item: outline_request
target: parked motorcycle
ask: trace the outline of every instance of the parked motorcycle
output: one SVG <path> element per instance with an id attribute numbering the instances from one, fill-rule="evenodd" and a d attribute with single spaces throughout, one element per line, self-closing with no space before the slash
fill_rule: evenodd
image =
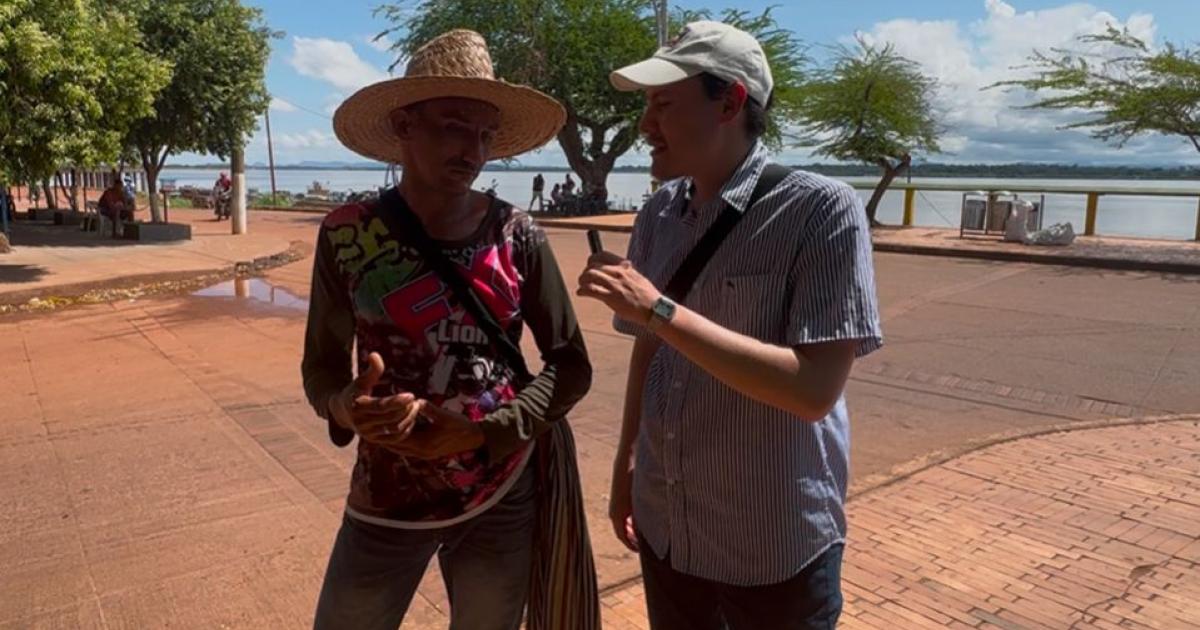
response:
<path id="1" fill-rule="evenodd" d="M 213 191 L 213 201 L 214 213 L 218 221 L 230 218 L 232 209 L 232 190 L 218 188 Z"/>

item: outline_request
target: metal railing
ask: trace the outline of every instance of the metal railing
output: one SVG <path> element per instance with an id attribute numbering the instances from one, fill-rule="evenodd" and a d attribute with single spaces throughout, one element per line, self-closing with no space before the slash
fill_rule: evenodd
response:
<path id="1" fill-rule="evenodd" d="M 1002 191 L 1018 193 L 1073 194 L 1086 195 L 1084 236 L 1096 235 L 1096 221 L 1099 210 L 1099 199 L 1104 196 L 1136 196 L 1198 198 L 1194 239 L 1200 242 L 1200 189 L 1187 190 L 1176 188 L 1128 186 L 1088 186 L 1045 184 L 1023 184 L 1018 180 L 1001 186 L 991 183 L 981 185 L 969 179 L 962 182 L 894 182 L 888 190 L 904 190 L 904 200 L 902 226 L 913 226 L 915 217 L 915 198 L 918 191 L 962 192 L 969 190 L 980 190 L 990 194 Z M 874 190 L 874 184 L 867 182 L 850 182 L 853 187 L 859 190 Z"/>

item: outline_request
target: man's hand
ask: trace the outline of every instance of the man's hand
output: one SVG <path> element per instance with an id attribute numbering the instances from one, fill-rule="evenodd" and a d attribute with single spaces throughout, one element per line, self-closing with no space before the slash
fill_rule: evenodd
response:
<path id="1" fill-rule="evenodd" d="M 579 278 L 579 287 L 577 295 L 596 299 L 604 303 L 620 318 L 638 324 L 646 324 L 651 316 L 653 306 L 662 294 L 651 282 L 637 271 L 629 261 L 609 252 L 599 252 L 590 257 L 586 268 Z"/>
<path id="2" fill-rule="evenodd" d="M 375 397 L 370 394 L 384 373 L 384 363 L 379 353 L 371 353 L 368 357 L 368 368 L 349 385 L 330 400 L 330 410 L 337 424 L 353 431 L 363 439 L 395 450 L 409 436 L 424 405 L 424 401 L 418 401 L 410 392 L 384 397 Z"/>
<path id="3" fill-rule="evenodd" d="M 615 535 L 622 544 L 635 553 L 640 551 L 633 518 L 632 495 L 633 463 L 630 457 L 622 457 L 619 453 L 614 463 L 610 496 L 609 515 Z"/>
<path id="4" fill-rule="evenodd" d="M 403 441 L 395 445 L 392 450 L 403 455 L 421 459 L 436 459 L 481 448 L 484 444 L 483 430 L 464 415 L 446 410 L 426 401 L 418 401 L 422 404 L 420 413 L 430 422 L 409 433 Z"/>

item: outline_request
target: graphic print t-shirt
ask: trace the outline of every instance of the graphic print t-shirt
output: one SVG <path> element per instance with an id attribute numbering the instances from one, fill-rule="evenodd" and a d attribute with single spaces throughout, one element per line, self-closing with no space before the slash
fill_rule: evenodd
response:
<path id="1" fill-rule="evenodd" d="M 369 353 L 378 352 L 384 360 L 385 373 L 373 394 L 378 397 L 406 391 L 478 422 L 518 395 L 513 371 L 493 349 L 486 334 L 415 250 L 390 232 L 378 213 L 387 210 L 365 205 L 348 205 L 332 212 L 323 224 L 317 257 L 331 257 L 337 282 L 346 290 L 354 316 L 358 365 L 363 366 Z M 484 448 L 431 461 L 408 457 L 360 439 L 358 457 L 352 478 L 348 507 L 354 515 L 399 526 L 428 527 L 460 520 L 489 505 L 523 467 L 530 447 L 527 443 L 497 461 L 490 461 Z M 444 255 L 456 266 L 499 322 L 508 330 L 518 330 L 522 322 L 520 294 L 528 256 L 545 237 L 524 214 L 494 203 L 476 234 L 462 243 L 441 243 Z"/>

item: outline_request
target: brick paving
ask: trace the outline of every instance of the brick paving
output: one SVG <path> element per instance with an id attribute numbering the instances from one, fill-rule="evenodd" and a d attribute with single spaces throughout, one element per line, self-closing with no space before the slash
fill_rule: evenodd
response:
<path id="1" fill-rule="evenodd" d="M 1174 628 L 1166 603 L 1191 600 L 1196 548 L 1177 537 L 1196 521 L 1196 473 L 1194 424 L 1174 423 L 1051 435 L 995 446 L 961 458 L 934 457 L 990 441 L 991 436 L 1151 411 L 1157 415 L 1200 412 L 1200 296 L 1184 276 L 1120 273 L 880 254 L 876 260 L 889 347 L 857 364 L 847 392 L 854 422 L 852 492 L 878 487 L 851 502 L 852 546 L 847 566 L 847 627 L 869 627 L 881 619 L 898 628 L 917 627 L 960 613 L 976 619 L 975 627 L 1011 627 L 1013 614 L 1035 622 L 1056 603 L 1097 618 L 1078 629 L 1112 623 Z M 332 446 L 300 395 L 298 364 L 309 269 L 304 262 L 269 271 L 266 280 L 287 294 L 276 303 L 245 297 L 139 299 L 75 307 L 52 313 L 0 316 L 0 561 L 0 628 L 83 627 L 290 628 L 306 626 L 338 519 L 353 453 Z M 593 392 L 572 415 L 602 585 L 607 624 L 620 628 L 646 627 L 635 558 L 614 542 L 605 519 L 608 483 L 630 342 L 610 332 L 604 312 L 583 301 L 577 305 L 596 368 Z M 444 628 L 446 604 L 438 573 L 431 570 L 420 590 L 406 628 Z M 268 237 L 310 242 L 319 217 L 268 213 L 251 226 Z M 551 239 L 569 280 L 578 274 L 587 250 L 578 231 L 552 230 Z M 917 570 L 926 553 L 960 540 L 972 541 L 936 553 L 945 562 Z M 920 473 L 883 487 L 878 481 L 912 469 Z M 625 247 L 622 234 L 607 234 L 604 242 L 615 251 Z M 979 609 L 959 611 L 950 604 L 965 598 Z M 1029 587 L 1025 573 L 1050 585 Z M 1017 505 L 1028 517 L 1005 517 Z M 1022 497 L 1021 487 L 1046 496 Z"/>
<path id="2" fill-rule="evenodd" d="M 1086 628 L 1191 628 L 1200 626 L 1200 609 L 1193 604 L 1200 595 L 1200 416 L 1186 420 L 1067 432 L 1010 442 L 977 451 L 850 502 L 849 517 L 852 529 L 844 576 L 847 599 L 843 628 L 921 627 Z"/>
<path id="3" fill-rule="evenodd" d="M 845 629 L 946 628 L 1064 629 L 1087 628 L 1147 628 L 1182 629 L 1200 627 L 1200 512 L 1200 416 L 1163 422 L 1065 432 L 1009 442 L 977 451 L 850 501 L 848 512 L 851 533 L 843 571 L 845 606 L 840 626 Z M 640 583 L 604 596 L 605 628 L 648 629 Z"/>

